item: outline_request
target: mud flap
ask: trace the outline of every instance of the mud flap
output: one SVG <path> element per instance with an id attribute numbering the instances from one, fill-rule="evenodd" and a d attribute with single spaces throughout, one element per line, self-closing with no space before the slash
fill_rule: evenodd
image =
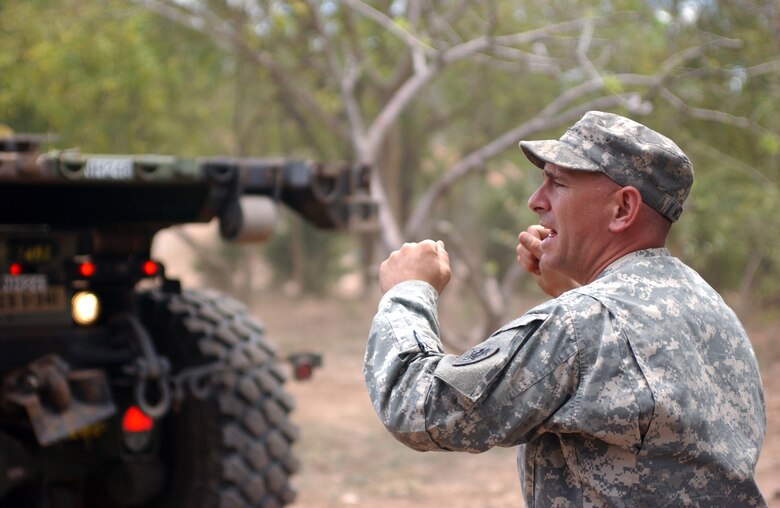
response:
<path id="1" fill-rule="evenodd" d="M 112 416 L 116 413 L 116 408 L 112 400 L 109 385 L 105 374 L 102 370 L 94 369 L 71 371 L 67 363 L 54 354 L 33 361 L 25 367 L 9 373 L 3 381 L 4 399 L 24 408 L 32 425 L 40 446 L 47 446 L 64 439 L 82 429 Z"/>

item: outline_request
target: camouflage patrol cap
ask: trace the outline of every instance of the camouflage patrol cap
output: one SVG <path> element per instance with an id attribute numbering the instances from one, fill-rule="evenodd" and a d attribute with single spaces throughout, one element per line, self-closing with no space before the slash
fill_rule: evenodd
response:
<path id="1" fill-rule="evenodd" d="M 674 223 L 679 218 L 693 182 L 693 167 L 691 161 L 673 141 L 643 125 L 619 115 L 596 111 L 588 112 L 558 140 L 522 141 L 518 144 L 528 159 L 541 169 L 548 162 L 566 169 L 593 172 L 600 171 L 622 186 L 632 186 L 639 190 L 643 201 Z"/>

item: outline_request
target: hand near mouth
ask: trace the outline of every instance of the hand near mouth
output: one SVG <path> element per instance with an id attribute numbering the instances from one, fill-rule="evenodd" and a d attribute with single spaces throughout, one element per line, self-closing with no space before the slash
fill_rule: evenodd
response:
<path id="1" fill-rule="evenodd" d="M 578 282 L 560 272 L 547 269 L 542 273 L 539 262 L 542 255 L 542 241 L 555 232 L 540 225 L 532 225 L 525 231 L 520 233 L 518 238 L 519 242 L 516 248 L 518 265 L 531 274 L 539 287 L 548 295 L 556 297 L 568 290 L 581 286 Z"/>

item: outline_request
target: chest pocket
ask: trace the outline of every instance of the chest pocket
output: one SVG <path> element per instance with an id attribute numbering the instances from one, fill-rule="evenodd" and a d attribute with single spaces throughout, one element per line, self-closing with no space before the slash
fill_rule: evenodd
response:
<path id="1" fill-rule="evenodd" d="M 448 355 L 441 359 L 434 373 L 436 377 L 454 389 L 460 394 L 464 404 L 468 406 L 472 405 L 488 392 L 496 377 L 530 336 L 534 333 L 547 317 L 547 314 L 527 314 L 505 325 L 483 342 L 474 347 L 460 356 Z"/>

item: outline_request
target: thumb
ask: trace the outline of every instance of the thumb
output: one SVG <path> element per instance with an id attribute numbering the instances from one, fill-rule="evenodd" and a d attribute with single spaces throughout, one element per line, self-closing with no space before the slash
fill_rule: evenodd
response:
<path id="1" fill-rule="evenodd" d="M 445 248 L 444 242 L 440 240 L 439 239 L 436 243 L 437 249 L 437 253 L 440 257 L 444 257 L 448 258 L 448 254 Z"/>
<path id="2" fill-rule="evenodd" d="M 541 256 L 541 239 L 526 232 L 522 232 L 519 236 L 519 241 L 521 245 L 537 258 Z"/>

